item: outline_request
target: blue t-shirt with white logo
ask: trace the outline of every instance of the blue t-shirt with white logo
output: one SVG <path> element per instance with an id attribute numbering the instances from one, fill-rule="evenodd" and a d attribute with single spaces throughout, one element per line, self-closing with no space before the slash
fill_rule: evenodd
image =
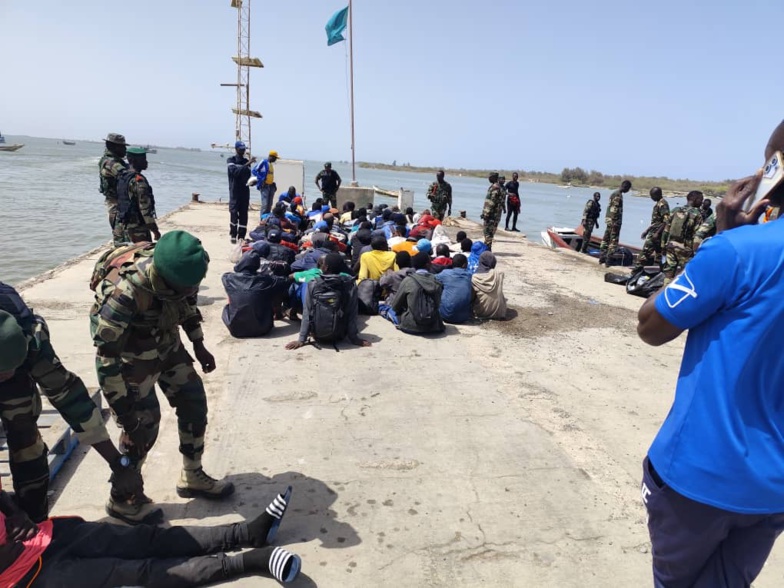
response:
<path id="1" fill-rule="evenodd" d="M 696 501 L 737 513 L 762 514 L 784 512 L 784 219 L 763 225 L 747 226 L 724 232 L 706 241 L 683 271 L 655 301 L 656 310 L 671 324 L 689 331 L 673 405 L 649 451 L 650 460 L 663 480 L 677 492 Z"/>

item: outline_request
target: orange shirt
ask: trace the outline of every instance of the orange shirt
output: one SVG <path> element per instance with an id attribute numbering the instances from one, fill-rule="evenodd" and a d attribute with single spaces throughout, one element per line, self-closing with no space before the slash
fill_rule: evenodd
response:
<path id="1" fill-rule="evenodd" d="M 391 250 L 397 253 L 403 251 L 407 251 L 412 257 L 417 253 L 416 246 L 417 243 L 414 241 L 409 241 L 407 240 L 392 246 Z"/>

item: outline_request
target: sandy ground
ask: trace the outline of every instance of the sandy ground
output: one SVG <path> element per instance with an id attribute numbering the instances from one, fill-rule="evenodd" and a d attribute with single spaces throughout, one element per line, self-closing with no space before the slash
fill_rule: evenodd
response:
<path id="1" fill-rule="evenodd" d="M 658 349 L 645 346 L 635 335 L 636 313 L 642 300 L 627 295 L 622 287 L 604 283 L 603 272 L 586 258 L 569 252 L 553 252 L 510 233 L 500 232 L 496 248 L 514 318 L 507 322 L 450 326 L 443 337 L 419 338 L 400 333 L 380 317 L 363 318 L 362 334 L 373 342 L 372 348 L 284 350 L 285 343 L 296 337 L 298 325 L 282 322 L 266 339 L 232 340 L 219 318 L 225 298 L 219 276 L 230 269 L 226 207 L 201 203 L 171 215 L 162 229 L 187 228 L 201 237 L 212 257 L 211 269 L 200 294 L 207 344 L 217 358 L 218 370 L 204 377 L 211 409 L 204 468 L 215 476 L 229 475 L 237 486 L 236 496 L 222 503 L 178 499 L 174 487 L 180 466 L 174 412 L 165 408 L 160 437 L 145 469 L 146 487 L 172 523 L 213 524 L 253 517 L 287 484 L 294 485 L 294 497 L 278 540 L 304 558 L 303 573 L 296 586 L 506 586 L 589 587 L 650 585 L 650 549 L 639 492 L 641 459 L 670 406 L 684 339 Z M 24 296 L 51 324 L 54 344 L 65 364 L 96 386 L 87 314 L 93 299 L 87 284 L 96 253 L 24 289 Z M 76 514 L 95 520 L 105 519 L 103 504 L 108 493 L 107 470 L 94 452 L 78 451 L 56 483 L 55 515 Z M 782 586 L 781 548 L 775 550 L 756 586 Z M 238 586 L 273 586 L 272 579 L 249 578 L 234 582 Z"/>

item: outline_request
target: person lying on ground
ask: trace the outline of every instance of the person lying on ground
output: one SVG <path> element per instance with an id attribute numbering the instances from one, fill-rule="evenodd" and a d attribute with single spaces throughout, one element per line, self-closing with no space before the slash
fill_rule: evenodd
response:
<path id="1" fill-rule="evenodd" d="M 475 318 L 486 319 L 505 320 L 507 311 L 507 303 L 503 291 L 504 274 L 496 270 L 497 258 L 491 251 L 485 251 L 480 255 L 479 262 L 476 272 L 472 275 L 471 279 L 473 290 L 473 302 L 472 307 Z"/>
<path id="2" fill-rule="evenodd" d="M 403 279 L 396 295 L 388 306 L 379 306 L 379 313 L 397 325 L 401 331 L 413 334 L 439 333 L 444 331 L 445 327 L 439 312 L 443 287 L 429 271 L 430 259 L 427 253 L 419 252 L 411 259 L 415 272 L 409 275 Z"/>
<path id="3" fill-rule="evenodd" d="M 457 255 L 453 261 L 453 267 L 445 269 L 435 276 L 436 280 L 443 285 L 443 289 L 439 311 L 442 319 L 448 323 L 458 324 L 466 322 L 471 319 L 471 306 L 473 294 L 471 275 L 467 270 L 467 259 L 461 255 Z"/>
<path id="4" fill-rule="evenodd" d="M 437 266 L 441 269 L 450 268 L 453 266 L 453 261 L 450 256 L 450 252 L 449 247 L 445 244 L 439 244 L 436 248 L 436 256 L 431 262 L 433 266 Z"/>
<path id="5" fill-rule="evenodd" d="M 287 344 L 286 349 L 293 350 L 302 347 L 311 339 L 316 343 L 330 343 L 334 345 L 347 337 L 352 344 L 359 346 L 371 346 L 370 342 L 359 337 L 357 324 L 358 308 L 358 300 L 357 287 L 352 276 L 341 271 L 344 266 L 343 257 L 338 253 L 333 252 L 320 259 L 318 269 L 322 272 L 303 285 L 302 295 L 303 309 L 302 322 L 298 340 Z"/>
<path id="6" fill-rule="evenodd" d="M 283 583 L 289 583 L 297 577 L 301 568 L 301 557 L 281 548 L 272 546 L 293 493 L 290 486 L 283 494 L 278 494 L 263 513 L 251 521 L 218 526 L 174 527 L 167 528 L 145 525 L 126 527 L 104 522 L 88 522 L 75 516 L 46 519 L 36 526 L 5 492 L 0 490 L 0 586 L 77 586 L 81 588 L 102 588 L 110 586 L 144 586 L 148 588 L 188 588 L 222 583 L 245 576 L 268 575 Z M 226 553 L 244 548 L 251 549 L 235 556 Z"/>
<path id="7" fill-rule="evenodd" d="M 395 253 L 388 250 L 387 239 L 382 235 L 374 235 L 371 240 L 371 251 L 361 255 L 360 260 L 360 266 L 357 278 L 358 282 L 367 279 L 379 280 L 382 275 L 389 269 L 398 270 L 395 261 Z"/>
<path id="8" fill-rule="evenodd" d="M 411 265 L 411 257 L 409 253 L 405 251 L 401 251 L 396 254 L 396 264 L 399 269 L 395 271 L 390 269 L 380 278 L 380 285 L 382 289 L 382 300 L 391 301 L 397 292 L 403 279 L 415 271 Z"/>

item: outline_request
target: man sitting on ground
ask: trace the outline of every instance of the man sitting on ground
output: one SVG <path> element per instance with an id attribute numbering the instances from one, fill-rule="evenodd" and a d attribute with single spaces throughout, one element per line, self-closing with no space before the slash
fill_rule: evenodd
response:
<path id="1" fill-rule="evenodd" d="M 464 238 L 460 243 L 460 252 L 467 257 L 471 254 L 473 245 L 473 241 L 469 238 Z"/>
<path id="2" fill-rule="evenodd" d="M 391 312 L 387 313 L 386 317 L 399 327 L 401 331 L 413 334 L 440 333 L 444 331 L 445 327 L 439 312 L 443 287 L 428 270 L 430 262 L 429 255 L 421 251 L 412 258 L 412 262 L 415 272 L 404 278 L 396 295 L 389 305 Z"/>
<path id="3" fill-rule="evenodd" d="M 250 521 L 218 526 L 174 527 L 166 528 L 141 524 L 130 528 L 103 522 L 88 522 L 74 516 L 46 519 L 36 526 L 5 491 L 0 490 L 0 586 L 78 586 L 82 588 L 101 588 L 109 586 L 137 586 L 179 588 L 212 585 L 244 576 L 267 574 L 286 584 L 297 578 L 301 565 L 300 557 L 279 547 L 268 546 L 274 541 L 293 492 L 290 486 L 284 494 L 279 494 L 258 517 Z M 233 557 L 224 552 L 252 548 Z"/>
<path id="4" fill-rule="evenodd" d="M 460 253 L 453 258 L 453 268 L 444 270 L 435 276 L 437 281 L 443 285 L 443 291 L 439 311 L 443 320 L 448 323 L 461 324 L 471 319 L 471 305 L 473 293 L 471 275 L 467 269 L 467 258 Z"/>
<path id="5" fill-rule="evenodd" d="M 353 345 L 368 347 L 372 343 L 359 337 L 357 324 L 358 306 L 358 297 L 357 288 L 352 276 L 340 272 L 344 266 L 342 255 L 333 251 L 319 261 L 320 274 L 303 286 L 303 316 L 298 340 L 287 343 L 286 348 L 290 350 L 297 349 L 305 345 L 311 336 L 317 343 L 326 342 L 334 344 L 347 337 Z"/>
<path id="6" fill-rule="evenodd" d="M 466 232 L 461 230 L 457 234 L 454 243 L 450 246 L 450 250 L 454 253 L 461 253 L 461 242 L 467 238 Z"/>
<path id="7" fill-rule="evenodd" d="M 405 224 L 401 225 L 399 224 L 394 226 L 393 234 L 388 240 L 388 245 L 390 249 L 394 251 L 394 246 L 406 241 L 407 228 L 406 228 Z"/>
<path id="8" fill-rule="evenodd" d="M 394 270 L 398 269 L 395 262 L 395 253 L 388 250 L 387 239 L 382 235 L 374 235 L 371 240 L 371 251 L 361 255 L 360 260 L 360 267 L 357 280 L 359 282 L 365 279 L 379 280 L 384 273 L 390 269 Z"/>
<path id="9" fill-rule="evenodd" d="M 503 290 L 504 274 L 495 270 L 497 261 L 495 255 L 488 250 L 480 254 L 478 268 L 471 278 L 474 294 L 474 298 L 472 306 L 475 317 L 481 319 L 488 319 L 505 320 L 507 311 L 507 305 Z"/>
<path id="10" fill-rule="evenodd" d="M 437 266 L 441 269 L 447 269 L 453 267 L 453 261 L 450 255 L 449 247 L 445 244 L 439 244 L 436 248 L 436 258 L 432 260 L 433 266 Z"/>
<path id="11" fill-rule="evenodd" d="M 389 270 L 380 278 L 380 285 L 382 288 L 382 299 L 390 301 L 394 298 L 404 278 L 415 271 L 411 266 L 411 257 L 408 252 L 403 251 L 396 254 L 396 264 L 399 268 L 397 271 Z"/>

